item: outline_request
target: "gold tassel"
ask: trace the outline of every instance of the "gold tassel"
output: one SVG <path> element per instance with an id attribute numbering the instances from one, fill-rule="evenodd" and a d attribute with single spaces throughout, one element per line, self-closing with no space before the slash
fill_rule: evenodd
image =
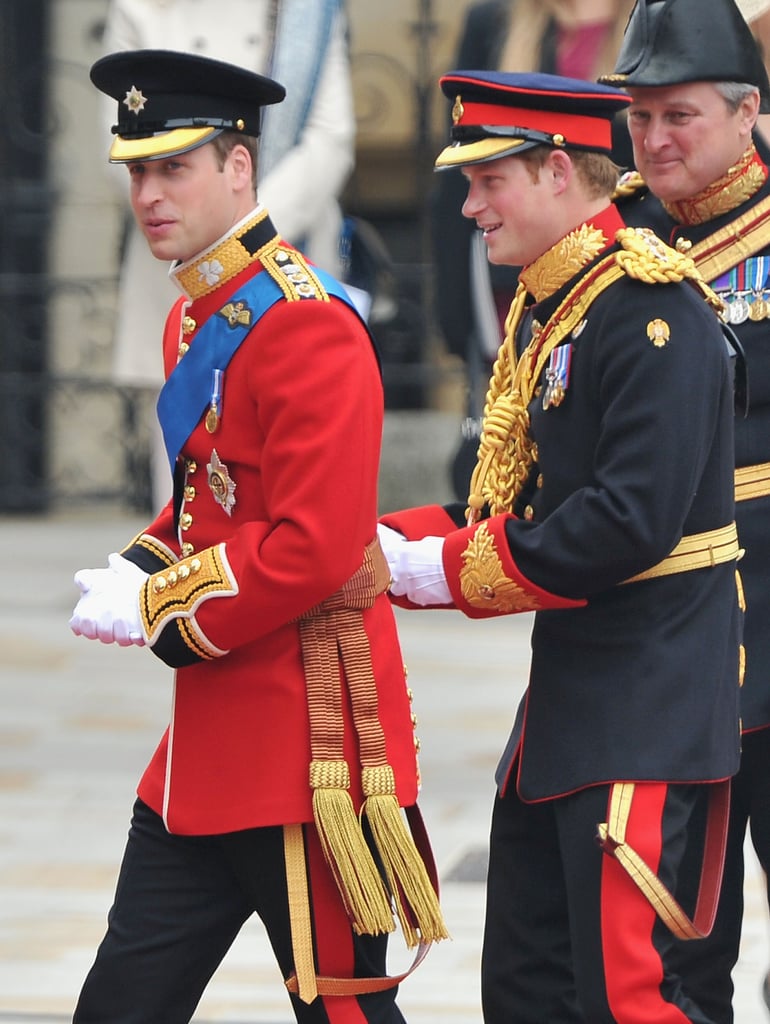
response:
<path id="1" fill-rule="evenodd" d="M 395 931 L 395 925 L 386 890 L 371 853 L 366 843 L 349 793 L 350 775 L 346 761 L 314 761 L 310 765 L 310 784 L 313 790 L 313 809 L 315 822 L 326 860 L 334 876 L 353 928 L 357 934 L 380 934 Z"/>
<path id="2" fill-rule="evenodd" d="M 412 836 L 405 825 L 395 793 L 395 779 L 392 767 L 387 765 L 367 767 L 362 770 L 362 782 L 365 801 L 362 810 L 366 815 L 395 902 L 397 914 L 407 944 L 410 948 L 416 946 L 419 941 L 432 942 L 448 937 L 437 895 Z"/>

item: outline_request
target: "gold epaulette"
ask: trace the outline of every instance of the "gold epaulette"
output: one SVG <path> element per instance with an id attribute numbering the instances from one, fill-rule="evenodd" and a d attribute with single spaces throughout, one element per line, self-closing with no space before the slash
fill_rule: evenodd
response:
<path id="1" fill-rule="evenodd" d="M 260 255 L 260 260 L 265 269 L 281 288 L 287 301 L 297 301 L 313 299 L 329 302 L 329 296 L 315 273 L 301 253 L 296 250 L 282 244 L 267 247 Z"/>
<path id="2" fill-rule="evenodd" d="M 615 237 L 621 248 L 615 255 L 616 263 L 629 277 L 647 284 L 678 283 L 687 280 L 697 289 L 705 300 L 721 318 L 725 318 L 726 305 L 704 280 L 693 259 L 663 242 L 651 229 L 642 227 L 627 227 L 619 230 Z"/>
<path id="3" fill-rule="evenodd" d="M 626 199 L 635 195 L 647 187 L 646 182 L 637 171 L 630 171 L 621 176 L 616 187 L 612 197 L 613 202 Z"/>

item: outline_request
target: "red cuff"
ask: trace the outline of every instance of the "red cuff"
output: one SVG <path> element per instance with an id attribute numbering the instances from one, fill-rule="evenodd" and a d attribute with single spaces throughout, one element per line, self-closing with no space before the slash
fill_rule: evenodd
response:
<path id="1" fill-rule="evenodd" d="M 379 521 L 384 525 L 401 533 L 410 541 L 420 540 L 428 536 L 445 536 L 457 528 L 451 517 L 441 505 L 429 505 L 386 514 L 380 517 Z"/>
<path id="2" fill-rule="evenodd" d="M 506 515 L 498 515 L 467 528 L 456 530 L 446 538 L 443 551 L 444 569 L 455 607 L 471 618 L 477 618 L 531 611 L 582 607 L 587 603 L 585 599 L 576 600 L 565 598 L 540 588 L 524 575 L 514 561 L 508 543 L 505 531 L 505 523 L 514 517 Z"/>
<path id="3" fill-rule="evenodd" d="M 408 541 L 420 540 L 428 536 L 439 536 L 444 537 L 450 532 L 456 530 L 456 525 L 450 516 L 441 505 L 428 505 L 385 514 L 379 518 L 379 522 L 405 536 Z M 421 609 L 426 607 L 412 603 L 406 596 L 395 596 L 389 593 L 389 598 L 393 605 L 406 609 Z M 452 606 L 443 605 L 430 607 L 443 608 L 451 608 Z"/>

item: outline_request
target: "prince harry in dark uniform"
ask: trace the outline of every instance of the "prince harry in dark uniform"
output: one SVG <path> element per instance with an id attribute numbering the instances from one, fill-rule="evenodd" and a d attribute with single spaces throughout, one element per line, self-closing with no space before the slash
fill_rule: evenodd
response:
<path id="1" fill-rule="evenodd" d="M 379 533 L 391 568 L 393 598 L 411 606 L 453 606 L 472 618 L 535 610 L 529 683 L 499 766 L 491 832 L 482 982 L 486 1024 L 720 1024 L 684 993 L 670 959 L 677 935 L 695 939 L 709 929 L 717 893 L 729 781 L 739 761 L 739 609 L 735 573 L 738 554 L 733 501 L 733 376 L 716 300 L 690 261 L 645 230 L 629 229 L 611 200 L 619 172 L 610 159 L 612 117 L 629 102 L 619 90 L 550 76 L 468 71 L 451 72 L 441 82 L 453 110 L 452 144 L 439 155 L 437 167 L 460 166 L 469 184 L 463 211 L 483 233 L 491 262 L 524 267 L 488 390 L 477 462 L 466 507 L 423 507 L 385 516 Z M 705 847 L 703 899 L 683 909 L 676 900 L 679 867 L 695 807 L 707 797 L 711 810 Z"/>

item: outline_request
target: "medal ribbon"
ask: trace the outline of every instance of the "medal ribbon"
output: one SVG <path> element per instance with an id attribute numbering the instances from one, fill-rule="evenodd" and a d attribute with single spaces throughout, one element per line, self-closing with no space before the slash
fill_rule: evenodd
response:
<path id="1" fill-rule="evenodd" d="M 566 389 L 568 383 L 569 369 L 571 359 L 572 347 L 570 344 L 560 346 L 552 352 L 549 371 L 554 384 L 559 384 Z"/>
<path id="2" fill-rule="evenodd" d="M 764 290 L 767 278 L 769 260 L 767 256 L 755 256 L 746 261 L 747 272 L 750 282 L 751 290 L 755 295 L 759 296 Z"/>

